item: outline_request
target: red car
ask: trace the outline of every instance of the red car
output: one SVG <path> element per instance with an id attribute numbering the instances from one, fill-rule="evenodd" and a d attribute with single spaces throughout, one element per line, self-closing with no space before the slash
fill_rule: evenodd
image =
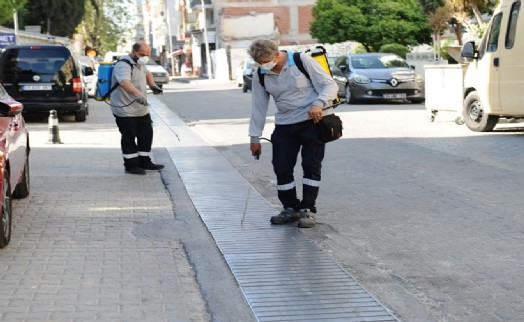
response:
<path id="1" fill-rule="evenodd" d="M 11 98 L 1 84 L 0 86 L 0 189 L 1 193 L 0 204 L 0 248 L 7 246 L 10 240 L 11 234 L 12 210 L 12 198 L 23 198 L 28 196 L 30 191 L 29 168 L 29 137 L 25 122 L 22 115 L 23 105 Z"/>

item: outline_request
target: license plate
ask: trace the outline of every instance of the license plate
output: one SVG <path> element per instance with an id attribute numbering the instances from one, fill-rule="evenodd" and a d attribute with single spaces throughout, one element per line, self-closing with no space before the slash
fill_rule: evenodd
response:
<path id="1" fill-rule="evenodd" d="M 52 85 L 22 85 L 21 90 L 24 91 L 48 91 L 52 90 Z"/>
<path id="2" fill-rule="evenodd" d="M 383 94 L 383 98 L 386 99 L 404 99 L 406 98 L 406 94 L 404 93 L 398 93 L 394 94 Z"/>

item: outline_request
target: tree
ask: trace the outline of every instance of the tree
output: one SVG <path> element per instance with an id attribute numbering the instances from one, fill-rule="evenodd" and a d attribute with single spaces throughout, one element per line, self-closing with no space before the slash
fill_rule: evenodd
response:
<path id="1" fill-rule="evenodd" d="M 13 20 L 13 16 L 14 10 L 19 10 L 23 8 L 27 0 L 2 0 L 0 4 L 0 24 L 3 24 L 7 22 L 11 22 Z"/>
<path id="2" fill-rule="evenodd" d="M 43 32 L 57 36 L 72 37 L 78 24 L 80 23 L 84 15 L 84 6 L 85 0 L 28 0 L 26 7 L 27 12 L 22 18 L 26 25 L 41 25 Z"/>
<path id="3" fill-rule="evenodd" d="M 444 5 L 444 1 L 446 0 L 419 0 L 425 14 L 428 15 L 435 12 L 436 10 Z"/>
<path id="4" fill-rule="evenodd" d="M 428 14 L 428 22 L 433 31 L 435 41 L 438 45 L 439 41 L 439 38 L 443 31 L 449 27 L 449 22 L 451 19 L 453 13 L 451 8 L 447 6 L 441 6 L 433 12 Z"/>
<path id="5" fill-rule="evenodd" d="M 384 44 L 396 43 L 407 46 L 431 42 L 431 31 L 418 0 L 318 0 L 312 9 L 313 19 L 310 26 L 310 33 L 322 43 L 335 43 L 351 40 L 359 42 L 365 47 L 368 52 L 377 51 Z"/>
<path id="6" fill-rule="evenodd" d="M 474 34 L 485 29 L 486 23 L 482 20 L 482 16 L 481 12 L 488 12 L 492 11 L 496 3 L 494 0 L 445 0 L 445 5 L 449 7 L 453 11 L 452 16 L 452 24 L 453 24 L 459 45 L 462 45 L 462 28 L 464 27 L 469 32 Z M 477 24 L 472 23 L 469 18 L 472 14 L 475 18 Z"/>
<path id="7" fill-rule="evenodd" d="M 132 25 L 132 21 L 128 12 L 128 7 L 134 4 L 129 0 L 92 0 L 86 1 L 85 8 L 85 15 L 83 21 L 77 28 L 77 32 L 82 36 L 84 47 L 88 48 L 92 48 L 101 53 L 115 50 L 118 44 L 124 42 L 127 31 L 129 31 Z"/>

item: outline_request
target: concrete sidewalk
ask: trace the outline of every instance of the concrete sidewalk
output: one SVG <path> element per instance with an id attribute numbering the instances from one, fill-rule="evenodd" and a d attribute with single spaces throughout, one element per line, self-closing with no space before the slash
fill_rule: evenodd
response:
<path id="1" fill-rule="evenodd" d="M 94 320 L 209 321 L 209 316 L 184 250 L 174 235 L 174 211 L 172 203 L 158 172 L 150 172 L 145 176 L 124 174 L 119 143 L 120 137 L 110 111 L 105 105 L 91 101 L 90 114 L 86 123 L 76 123 L 71 120 L 60 120 L 60 138 L 64 144 L 47 144 L 48 137 L 47 118 L 28 122 L 32 147 L 30 159 L 31 177 L 31 193 L 29 197 L 14 202 L 13 227 L 11 244 L 0 252 L 0 321 L 90 321 Z"/>

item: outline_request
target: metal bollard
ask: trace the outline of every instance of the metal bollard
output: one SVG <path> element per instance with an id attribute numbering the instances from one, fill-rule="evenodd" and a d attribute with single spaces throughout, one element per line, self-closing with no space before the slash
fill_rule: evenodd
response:
<path id="1" fill-rule="evenodd" d="M 47 143 L 59 144 L 63 144 L 60 139 L 59 134 L 59 130 L 57 112 L 56 110 L 51 110 L 50 113 L 48 120 L 48 128 L 49 132 L 48 141 Z"/>

